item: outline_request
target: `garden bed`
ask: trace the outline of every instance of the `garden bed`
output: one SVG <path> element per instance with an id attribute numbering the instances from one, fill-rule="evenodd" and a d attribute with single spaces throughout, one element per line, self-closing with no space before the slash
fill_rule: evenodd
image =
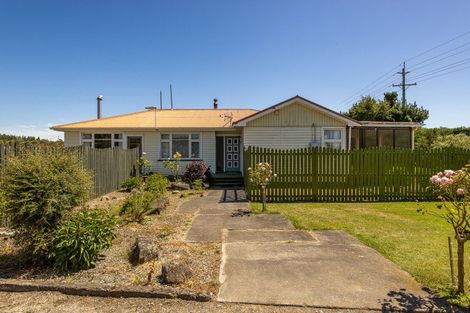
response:
<path id="1" fill-rule="evenodd" d="M 12 281 L 26 281 L 70 285 L 87 288 L 104 288 L 115 289 L 137 287 L 142 290 L 160 288 L 172 288 L 176 290 L 189 289 L 196 292 L 209 294 L 217 292 L 221 247 L 218 243 L 188 243 L 184 242 L 184 236 L 191 223 L 192 215 L 178 213 L 178 206 L 189 197 L 200 197 L 204 194 L 191 191 L 184 191 L 177 194 L 168 194 L 171 203 L 160 215 L 148 215 L 142 224 L 119 222 L 116 228 L 116 237 L 111 248 L 104 250 L 95 267 L 77 272 L 62 272 L 50 267 L 35 266 L 29 262 L 27 256 L 17 249 L 11 237 L 0 237 L 0 278 Z M 129 258 L 131 248 L 137 236 L 147 236 L 157 247 L 159 256 L 156 260 L 135 266 L 131 265 Z M 169 261 L 176 261 L 184 263 L 192 269 L 192 276 L 186 281 L 178 285 L 165 285 L 160 282 L 162 264 Z M 117 215 L 129 194 L 125 192 L 114 192 L 90 201 L 87 205 L 91 207 L 101 207 Z"/>

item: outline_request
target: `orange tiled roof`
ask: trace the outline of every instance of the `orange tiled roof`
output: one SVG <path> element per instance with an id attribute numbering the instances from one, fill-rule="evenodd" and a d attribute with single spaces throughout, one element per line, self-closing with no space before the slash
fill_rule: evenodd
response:
<path id="1" fill-rule="evenodd" d="M 253 114 L 258 110 L 249 109 L 165 109 L 163 110 L 149 110 L 141 112 L 132 113 L 84 121 L 53 126 L 51 129 L 63 131 L 69 130 L 90 129 L 111 129 L 115 128 L 124 129 L 177 128 L 218 128 L 231 127 L 230 119 L 224 118 L 224 115 L 228 116 L 232 116 L 232 123 Z"/>

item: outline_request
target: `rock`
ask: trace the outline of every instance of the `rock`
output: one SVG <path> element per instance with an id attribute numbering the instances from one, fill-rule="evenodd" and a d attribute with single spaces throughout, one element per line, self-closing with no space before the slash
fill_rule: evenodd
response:
<path id="1" fill-rule="evenodd" d="M 135 194 L 141 192 L 137 189 L 135 188 L 131 190 L 130 193 L 131 194 Z"/>
<path id="2" fill-rule="evenodd" d="M 134 266 L 145 263 L 158 257 L 158 252 L 156 247 L 148 237 L 142 236 L 138 236 L 132 247 L 130 257 L 130 261 Z"/>
<path id="3" fill-rule="evenodd" d="M 192 270 L 186 264 L 174 262 L 171 262 L 163 264 L 161 278 L 163 283 L 168 284 L 179 284 L 184 282 L 192 276 Z"/>
<path id="4" fill-rule="evenodd" d="M 188 184 L 181 182 L 172 182 L 170 185 L 170 189 L 173 190 L 189 190 L 190 188 L 189 184 Z"/>
<path id="5" fill-rule="evenodd" d="M 249 209 L 238 209 L 234 211 L 233 211 L 231 215 L 233 217 L 237 217 L 250 216 L 251 214 L 251 210 Z"/>
<path id="6" fill-rule="evenodd" d="M 169 197 L 167 196 L 161 196 L 155 200 L 150 204 L 149 208 L 150 208 L 152 213 L 159 214 L 169 205 L 170 201 Z"/>
<path id="7" fill-rule="evenodd" d="M 15 235 L 15 231 L 8 230 L 4 229 L 5 230 L 0 229 L 0 236 L 5 237 L 13 237 Z"/>

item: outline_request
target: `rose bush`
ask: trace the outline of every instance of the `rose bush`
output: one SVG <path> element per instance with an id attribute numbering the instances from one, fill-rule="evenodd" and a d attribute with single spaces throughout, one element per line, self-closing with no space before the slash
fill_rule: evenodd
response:
<path id="1" fill-rule="evenodd" d="M 458 285 L 457 292 L 463 294 L 464 292 L 464 243 L 470 239 L 470 192 L 470 164 L 464 169 L 455 171 L 451 170 L 446 170 L 433 175 L 430 179 L 432 189 L 442 203 L 437 206 L 442 211 L 436 214 L 447 221 L 453 227 L 455 238 L 457 242 L 458 266 Z"/>
<path id="2" fill-rule="evenodd" d="M 265 162 L 261 162 L 256 164 L 254 168 L 248 168 L 249 179 L 250 183 L 257 186 L 261 188 L 262 196 L 262 210 L 265 211 L 266 209 L 266 189 L 268 185 L 274 177 L 278 176 L 273 172 L 271 164 Z"/>

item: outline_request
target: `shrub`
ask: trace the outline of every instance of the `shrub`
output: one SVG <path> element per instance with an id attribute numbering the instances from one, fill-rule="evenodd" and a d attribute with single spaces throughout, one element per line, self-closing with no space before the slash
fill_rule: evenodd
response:
<path id="1" fill-rule="evenodd" d="M 205 187 L 204 183 L 202 179 L 197 179 L 192 182 L 192 187 L 194 190 L 201 191 L 205 189 Z"/>
<path id="2" fill-rule="evenodd" d="M 133 189 L 139 189 L 141 186 L 143 182 L 143 179 L 140 177 L 130 177 L 128 178 L 122 182 L 121 187 L 127 191 L 131 191 Z"/>
<path id="3" fill-rule="evenodd" d="M 209 168 L 209 167 L 206 162 L 200 161 L 193 161 L 193 162 L 187 165 L 186 168 L 184 175 L 184 179 L 191 181 L 191 182 L 199 179 L 200 180 L 206 180 L 206 173 Z"/>
<path id="4" fill-rule="evenodd" d="M 169 180 L 158 172 L 147 177 L 145 184 L 145 191 L 148 191 L 153 193 L 157 195 L 160 195 L 164 193 L 169 184 Z"/>
<path id="5" fill-rule="evenodd" d="M 42 258 L 47 257 L 47 245 L 51 234 L 58 226 L 64 214 L 87 199 L 91 188 L 92 182 L 90 173 L 84 169 L 80 160 L 75 154 L 62 152 L 49 154 L 44 153 L 28 154 L 18 157 L 8 157 L 2 174 L 2 184 L 5 201 L 4 213 L 8 217 L 11 228 L 16 230 L 18 243 L 29 250 L 32 256 Z"/>
<path id="6" fill-rule="evenodd" d="M 266 209 L 266 190 L 267 186 L 273 178 L 277 176 L 272 170 L 272 166 L 267 162 L 261 162 L 256 164 L 254 168 L 248 168 L 249 182 L 252 184 L 261 188 L 262 198 L 262 211 L 264 212 Z"/>
<path id="7" fill-rule="evenodd" d="M 163 161 L 163 164 L 164 168 L 168 170 L 176 181 L 179 181 L 178 175 L 180 168 L 180 161 L 182 156 L 178 151 L 173 155 L 173 159 L 169 158 L 167 160 Z"/>
<path id="8" fill-rule="evenodd" d="M 157 197 L 157 195 L 151 192 L 147 191 L 138 192 L 130 196 L 127 200 L 120 213 L 126 215 L 129 221 L 141 223 L 144 221 L 145 216 L 152 213 L 152 209 L 150 209 L 150 205 Z"/>
<path id="9" fill-rule="evenodd" d="M 110 216 L 100 209 L 78 211 L 68 220 L 64 221 L 52 235 L 52 240 L 49 254 L 49 258 L 53 260 L 56 267 L 66 270 L 77 270 L 87 268 L 94 266 L 101 250 L 111 247 L 113 240 L 116 236 L 113 229 L 115 224 L 114 218 Z"/>

